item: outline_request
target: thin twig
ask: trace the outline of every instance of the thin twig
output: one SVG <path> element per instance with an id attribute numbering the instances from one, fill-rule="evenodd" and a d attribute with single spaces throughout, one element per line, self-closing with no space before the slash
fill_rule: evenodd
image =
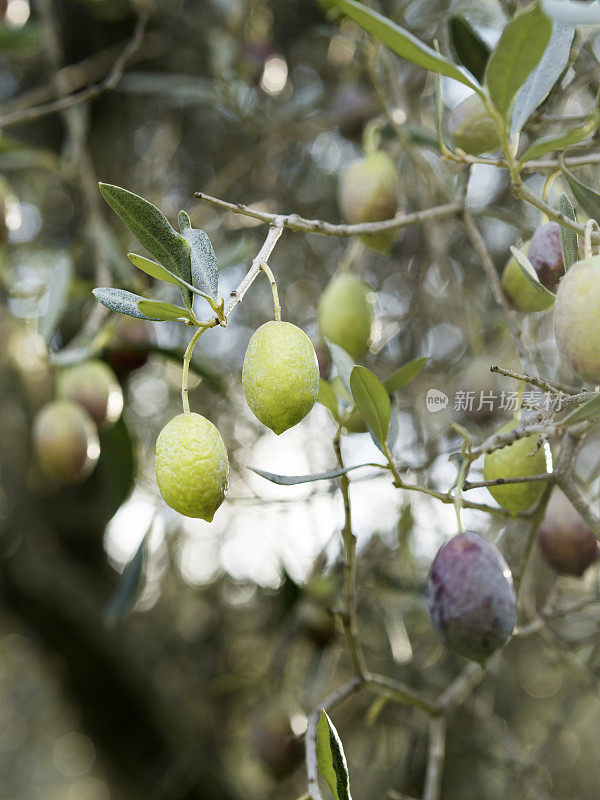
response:
<path id="1" fill-rule="evenodd" d="M 462 203 L 456 202 L 449 203 L 378 222 L 369 222 L 354 224 L 335 224 L 317 219 L 309 220 L 294 213 L 286 215 L 272 213 L 253 208 L 241 203 L 234 204 L 201 192 L 196 192 L 195 197 L 217 207 L 274 225 L 276 220 L 280 220 L 283 226 L 292 230 L 344 238 L 352 236 L 378 233 L 456 215 L 461 212 L 463 207 Z"/>
<path id="2" fill-rule="evenodd" d="M 423 796 L 423 800 L 439 800 L 441 793 L 442 778 L 445 753 L 446 725 L 446 718 L 441 716 L 430 720 L 430 736 L 425 784 Z"/>

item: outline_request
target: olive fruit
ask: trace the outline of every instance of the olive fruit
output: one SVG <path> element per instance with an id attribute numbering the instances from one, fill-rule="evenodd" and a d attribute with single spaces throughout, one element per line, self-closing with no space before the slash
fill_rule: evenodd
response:
<path id="1" fill-rule="evenodd" d="M 454 146 L 471 155 L 478 155 L 496 150 L 500 145 L 498 131 L 495 123 L 488 113 L 479 95 L 473 94 L 453 108 L 448 119 L 448 130 Z"/>
<path id="2" fill-rule="evenodd" d="M 559 284 L 554 310 L 554 329 L 557 346 L 562 357 L 579 376 L 595 385 L 600 383 L 600 256 L 592 256 L 577 262 L 571 267 Z"/>
<path id="3" fill-rule="evenodd" d="M 483 662 L 507 642 L 513 632 L 516 616 L 516 601 L 511 572 L 501 553 L 495 546 L 474 532 L 466 531 L 455 536 L 440 548 L 434 560 L 428 577 L 426 593 L 428 610 L 434 626 L 451 649 L 463 656 L 479 663 Z"/>
<path id="4" fill-rule="evenodd" d="M 599 552 L 598 540 L 590 528 L 560 489 L 554 489 L 547 506 L 544 518 L 538 532 L 538 543 L 543 557 L 559 574 L 581 576 L 589 566 L 598 560 Z"/>
<path id="5" fill-rule="evenodd" d="M 542 285 L 555 294 L 560 280 L 565 274 L 565 270 L 560 241 L 560 225 L 552 221 L 541 225 L 536 229 L 529 243 L 528 256 L 530 262 L 534 268 Z"/>
<path id="6" fill-rule="evenodd" d="M 114 424 L 121 414 L 123 407 L 123 393 L 116 376 L 110 367 L 102 361 L 95 359 L 68 368 L 59 375 L 57 383 L 57 394 L 63 399 L 78 403 L 87 411 L 98 426 L 106 428 Z"/>
<path id="7" fill-rule="evenodd" d="M 357 361 L 365 355 L 368 349 L 374 317 L 374 309 L 373 296 L 371 287 L 355 275 L 344 273 L 334 277 L 325 289 L 321 297 L 318 310 L 318 318 L 321 335 L 344 349 Z"/>
<path id="8" fill-rule="evenodd" d="M 62 483 L 77 484 L 89 476 L 97 462 L 100 454 L 100 448 L 96 428 L 88 413 L 78 404 L 64 400 L 59 400 L 46 404 L 36 415 L 33 425 L 33 442 L 36 458 L 43 472 Z"/>
<path id="9" fill-rule="evenodd" d="M 278 434 L 300 422 L 312 408 L 319 392 L 319 368 L 314 348 L 310 340 L 300 328 L 288 322 L 270 321 L 258 328 L 252 336 L 245 354 L 242 373 L 242 383 L 247 403 L 258 420 Z"/>
<path id="10" fill-rule="evenodd" d="M 343 217 L 350 224 L 381 221 L 393 218 L 397 213 L 399 205 L 399 174 L 396 164 L 386 151 L 375 151 L 348 164 L 341 173 L 338 188 L 338 204 Z M 364 243 L 382 252 L 388 252 L 397 234 L 396 229 L 360 237 Z"/>
<path id="11" fill-rule="evenodd" d="M 554 298 L 538 292 L 523 273 L 515 257 L 511 255 L 506 264 L 502 276 L 502 287 L 511 304 L 516 310 L 526 313 L 538 312 L 550 308 L 554 302 Z M 523 253 L 528 256 L 530 240 L 520 248 Z"/>
<path id="12" fill-rule="evenodd" d="M 157 439 L 155 464 L 158 487 L 165 502 L 172 508 L 185 516 L 203 519 L 210 523 L 216 511 L 223 501 L 229 480 L 229 466 L 227 452 L 219 431 L 209 420 L 199 414 L 187 412 L 176 416 L 163 428 Z"/>
<path id="13" fill-rule="evenodd" d="M 533 434 L 516 440 L 510 445 L 486 454 L 483 473 L 486 481 L 501 479 L 527 477 L 548 472 L 547 463 L 550 459 L 550 452 L 547 443 L 539 447 L 539 435 Z M 529 508 L 541 498 L 546 485 L 544 481 L 527 482 L 493 486 L 487 487 L 497 503 L 514 515 Z M 498 433 L 507 433 L 514 429 L 518 423 L 513 420 L 498 429 Z"/>

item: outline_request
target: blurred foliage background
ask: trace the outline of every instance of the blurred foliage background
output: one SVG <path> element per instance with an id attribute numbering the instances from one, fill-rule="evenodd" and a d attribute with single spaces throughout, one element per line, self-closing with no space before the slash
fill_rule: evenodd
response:
<path id="1" fill-rule="evenodd" d="M 195 190 L 271 210 L 338 222 L 337 175 L 361 151 L 364 127 L 376 118 L 382 143 L 400 165 L 403 209 L 413 211 L 446 201 L 456 194 L 457 169 L 442 162 L 435 144 L 433 78 L 372 43 L 348 20 L 338 24 L 313 0 L 90 0 L 0 1 L 0 192 L 2 213 L 0 263 L 0 797 L 10 800 L 147 800 L 296 798 L 306 790 L 300 741 L 307 713 L 352 670 L 332 613 L 339 590 L 342 506 L 335 481 L 284 488 L 265 483 L 246 466 L 297 474 L 333 469 L 332 424 L 322 406 L 280 439 L 257 423 L 242 400 L 240 373 L 244 349 L 253 330 L 272 315 L 268 282 L 258 279 L 226 329 L 209 330 L 196 349 L 190 405 L 219 425 L 233 467 L 229 496 L 212 524 L 182 518 L 163 505 L 155 486 L 153 458 L 157 432 L 179 410 L 180 361 L 187 331 L 172 323 L 149 325 L 102 315 L 90 292 L 95 285 L 115 285 L 174 301 L 126 261 L 134 240 L 96 192 L 98 178 L 145 196 L 173 220 L 181 207 L 210 235 L 219 258 L 224 296 L 237 285 L 264 238 L 265 226 L 194 201 Z M 342 262 L 365 278 L 377 293 L 377 324 L 367 365 L 382 377 L 410 359 L 429 354 L 428 367 L 398 398 L 398 462 L 416 481 L 447 491 L 455 475 L 447 456 L 461 446 L 450 422 L 465 424 L 476 440 L 495 430 L 508 413 L 455 409 L 456 391 L 499 391 L 488 365 L 519 366 L 509 335 L 477 258 L 457 221 L 451 219 L 405 229 L 387 258 L 348 240 L 286 232 L 271 261 L 285 314 L 318 342 L 316 311 L 319 295 Z M 451 719 L 443 798 L 595 798 L 600 780 L 597 733 L 599 661 L 597 616 L 589 609 L 510 642 L 472 699 Z M 384 478 L 358 472 L 351 482 L 355 529 L 359 542 L 359 617 L 368 660 L 373 668 L 435 693 L 461 670 L 461 660 L 446 651 L 430 627 L 423 598 L 423 582 L 436 547 L 456 528 L 453 510 L 421 495 L 403 496 Z M 123 418 L 101 437 L 100 464 L 83 485 L 61 490 L 40 475 L 31 453 L 30 434 L 34 413 L 51 398 L 60 367 L 93 354 L 106 359 L 118 373 L 126 399 Z M 333 716 L 346 747 L 355 798 L 420 795 L 426 761 L 426 721 L 420 712 L 360 695 Z M 528 237 L 541 218 L 511 197 L 506 176 L 492 167 L 476 166 L 469 181 L 468 204 L 500 269 L 511 245 Z M 493 44 L 513 7 L 513 2 L 386 0 L 380 9 L 447 53 L 449 17 L 460 12 Z M 529 123 L 530 132 L 553 123 L 540 117 L 586 112 L 598 89 L 598 41 L 589 33 L 579 37 L 567 95 L 551 99 Z M 555 579 L 535 555 L 520 610 L 525 620 L 554 592 L 567 602 L 598 592 L 595 567 L 581 580 Z M 548 314 L 524 321 L 543 374 L 561 379 Z M 521 524 L 467 511 L 466 524 L 489 537 L 501 536 L 508 556 Z M 369 434 L 354 434 L 343 439 L 347 464 L 378 458 Z M 144 14 L 148 24 L 113 88 L 103 85 Z M 598 438 L 589 438 L 577 464 L 596 497 Z M 38 114 L 43 105 L 96 84 L 92 98 L 67 109 Z M 122 569 L 144 551 L 126 577 L 140 587 L 132 612 L 123 598 Z M 444 412 L 428 413 L 424 393 L 433 386 L 452 398 Z M 446 110 L 464 98 L 463 88 L 443 80 Z M 597 168 L 587 168 L 587 183 L 597 180 Z M 528 179 L 539 192 L 543 178 Z M 469 498 L 488 500 L 484 489 Z"/>

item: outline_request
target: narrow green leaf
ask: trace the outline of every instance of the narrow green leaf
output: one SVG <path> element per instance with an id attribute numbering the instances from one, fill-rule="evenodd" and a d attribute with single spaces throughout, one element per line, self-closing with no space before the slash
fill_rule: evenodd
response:
<path id="1" fill-rule="evenodd" d="M 595 393 L 582 405 L 572 411 L 563 419 L 561 424 L 573 424 L 586 421 L 592 421 L 600 418 L 600 393 Z"/>
<path id="2" fill-rule="evenodd" d="M 350 471 L 365 467 L 377 467 L 384 468 L 384 465 L 368 462 L 322 473 L 309 475 L 289 476 L 276 474 L 253 467 L 247 467 L 252 471 L 273 483 L 286 486 L 332 479 L 340 477 Z"/>
<path id="3" fill-rule="evenodd" d="M 338 376 L 343 386 L 349 395 L 351 395 L 350 377 L 354 366 L 354 362 L 351 356 L 341 347 L 326 339 L 326 342 L 330 351 L 331 357 Z"/>
<path id="4" fill-rule="evenodd" d="M 516 96 L 512 115 L 511 128 L 511 140 L 516 137 L 531 114 L 545 99 L 568 64 L 575 30 L 571 27 L 554 22 L 551 36 L 542 57 L 535 68 L 529 75 Z"/>
<path id="5" fill-rule="evenodd" d="M 363 366 L 355 366 L 352 371 L 350 379 L 350 384 L 352 395 L 361 414 L 373 433 L 380 443 L 386 442 L 389 430 L 391 411 L 391 404 L 389 395 L 383 383 L 372 373 Z"/>
<path id="6" fill-rule="evenodd" d="M 562 166 L 562 171 L 567 181 L 576 201 L 588 217 L 598 220 L 600 220 L 600 194 L 593 189 L 581 182 L 563 163 Z"/>
<path id="7" fill-rule="evenodd" d="M 560 242 L 565 270 L 569 269 L 579 258 L 577 234 L 572 230 L 560 224 L 559 230 Z M 576 222 L 576 217 L 574 209 L 569 199 L 565 193 L 562 193 L 559 199 L 559 211 L 566 217 Z"/>
<path id="8" fill-rule="evenodd" d="M 154 316 L 163 321 L 173 321 L 183 319 L 191 319 L 190 312 L 186 309 L 167 302 L 157 301 L 153 301 L 142 299 L 137 304 L 140 311 L 147 316 Z"/>
<path id="9" fill-rule="evenodd" d="M 389 375 L 383 382 L 384 386 L 390 395 L 400 390 L 422 371 L 429 359 L 429 356 L 411 360 Z"/>
<path id="10" fill-rule="evenodd" d="M 133 265 L 152 277 L 156 279 L 164 281 L 173 285 L 181 286 L 181 279 L 161 265 L 140 255 L 133 253 L 128 253 L 127 256 Z"/>
<path id="11" fill-rule="evenodd" d="M 486 66 L 491 51 L 487 45 L 479 36 L 464 17 L 458 15 L 450 18 L 450 39 L 459 60 L 481 84 Z"/>
<path id="12" fill-rule="evenodd" d="M 325 710 L 321 709 L 320 719 L 317 728 L 317 747 L 318 767 L 319 771 L 329 787 L 335 800 L 351 800 L 348 769 L 344 750 L 338 733 Z"/>
<path id="13" fill-rule="evenodd" d="M 162 321 L 163 317 L 147 316 L 141 312 L 138 306 L 138 302 L 146 300 L 143 297 L 125 290 L 114 288 L 99 287 L 91 290 L 96 299 L 108 308 L 119 313 L 142 319 L 153 321 Z"/>
<path id="14" fill-rule="evenodd" d="M 432 72 L 441 74 L 454 79 L 468 86 L 475 91 L 480 91 L 480 87 L 459 67 L 439 54 L 412 34 L 377 12 L 354 0 L 335 0 L 335 4 L 348 16 L 364 29 L 400 56 L 410 62 Z"/>
<path id="15" fill-rule="evenodd" d="M 339 419 L 337 399 L 335 392 L 329 383 L 321 378 L 319 379 L 319 392 L 316 400 L 328 409 L 336 421 Z"/>
<path id="16" fill-rule="evenodd" d="M 150 276 L 177 286 L 182 287 L 199 296 L 206 297 L 206 293 L 188 283 L 159 264 L 138 254 L 128 253 L 127 255 L 130 261 L 138 268 Z"/>
<path id="17" fill-rule="evenodd" d="M 104 613 L 105 622 L 110 626 L 114 626 L 126 616 L 134 605 L 138 597 L 143 575 L 146 535 L 145 535 L 132 559 L 125 567 L 118 584 L 107 604 Z"/>
<path id="18" fill-rule="evenodd" d="M 587 138 L 597 129 L 600 122 L 600 112 L 596 111 L 584 124 L 571 129 L 560 134 L 546 136 L 539 139 L 532 143 L 523 154 L 520 159 L 520 163 L 523 164 L 530 160 L 534 159 L 553 151 L 562 150 Z"/>
<path id="19" fill-rule="evenodd" d="M 533 266 L 527 257 L 522 251 L 512 245 L 510 249 L 522 272 L 529 282 L 531 286 L 533 286 L 537 292 L 546 297 L 554 298 L 556 296 L 541 283 Z"/>
<path id="20" fill-rule="evenodd" d="M 512 101 L 522 84 L 541 58 L 551 35 L 552 27 L 550 20 L 536 3 L 527 10 L 517 15 L 506 27 L 488 63 L 486 73 L 486 81 L 492 101 L 500 113 L 506 118 Z"/>
<path id="21" fill-rule="evenodd" d="M 190 247 L 185 238 L 174 230 L 160 210 L 141 197 L 117 186 L 100 183 L 100 190 L 103 197 L 146 249 L 165 267 L 186 281 L 191 283 Z"/>
<path id="22" fill-rule="evenodd" d="M 189 228 L 184 230 L 183 234 L 191 249 L 191 280 L 192 284 L 216 302 L 218 294 L 219 274 L 218 262 L 208 235 L 200 229 Z"/>

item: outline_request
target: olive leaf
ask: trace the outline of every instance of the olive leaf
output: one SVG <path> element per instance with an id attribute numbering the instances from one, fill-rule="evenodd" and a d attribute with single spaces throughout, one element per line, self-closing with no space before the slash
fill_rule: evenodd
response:
<path id="1" fill-rule="evenodd" d="M 597 1 L 588 3 L 582 2 L 573 2 L 573 0 L 542 0 L 542 5 L 543 9 L 548 16 L 560 23 L 577 26 L 582 25 L 595 25 L 600 24 L 600 5 Z"/>
<path id="2" fill-rule="evenodd" d="M 191 248 L 191 281 L 193 285 L 213 300 L 217 301 L 219 278 L 219 271 L 218 262 L 208 235 L 200 229 L 184 228 L 183 235 Z"/>
<path id="3" fill-rule="evenodd" d="M 319 379 L 319 390 L 317 398 L 317 402 L 318 402 L 329 410 L 336 422 L 339 419 L 337 397 L 333 389 L 329 383 L 321 378 Z"/>
<path id="4" fill-rule="evenodd" d="M 523 164 L 530 160 L 534 159 L 553 151 L 562 150 L 587 138 L 597 129 L 600 124 L 600 112 L 596 110 L 585 123 L 560 134 L 555 134 L 542 137 L 531 144 L 523 154 L 520 159 L 520 163 Z"/>
<path id="5" fill-rule="evenodd" d="M 190 246 L 182 235 L 176 232 L 159 209 L 141 197 L 118 186 L 100 183 L 100 193 L 139 241 L 159 262 L 172 272 L 189 282 L 191 277 L 190 256 Z"/>
<path id="6" fill-rule="evenodd" d="M 579 258 L 577 234 L 572 230 L 560 224 L 559 230 L 560 244 L 565 270 L 569 269 Z M 565 193 L 562 193 L 559 199 L 559 210 L 562 215 L 576 222 L 576 217 L 574 209 L 569 199 Z"/>
<path id="7" fill-rule="evenodd" d="M 138 302 L 146 300 L 138 295 L 122 289 L 101 287 L 97 287 L 92 290 L 93 295 L 105 306 L 110 309 L 119 313 L 142 319 L 153 321 L 163 321 L 162 317 L 147 316 L 138 308 Z"/>
<path id="8" fill-rule="evenodd" d="M 391 411 L 391 403 L 389 395 L 384 385 L 374 374 L 364 367 L 356 365 L 351 372 L 350 381 L 351 392 L 357 407 L 376 438 L 382 445 L 386 442 L 389 430 Z"/>
<path id="9" fill-rule="evenodd" d="M 141 197 L 120 187 L 103 183 L 99 183 L 100 191 L 106 201 L 143 246 L 167 269 L 188 283 L 192 283 L 190 250 L 190 246 L 184 237 L 174 230 L 162 212 L 152 204 Z M 191 309 L 192 295 L 188 289 L 180 287 L 182 298 L 186 307 Z"/>
<path id="10" fill-rule="evenodd" d="M 438 73 L 454 79 L 466 85 L 477 92 L 481 91 L 479 86 L 469 78 L 466 72 L 421 41 L 411 33 L 375 11 L 354 0 L 335 0 L 335 4 L 351 19 L 400 56 L 410 62 L 434 73 Z"/>
<path id="11" fill-rule="evenodd" d="M 516 96 L 512 115 L 511 130 L 511 138 L 515 138 L 531 114 L 546 98 L 568 63 L 574 36 L 574 28 L 559 24 L 555 22 L 552 29 L 552 33 L 545 50 L 538 64 L 526 79 Z"/>
<path id="12" fill-rule="evenodd" d="M 511 103 L 517 92 L 541 58 L 552 32 L 552 23 L 540 8 L 539 3 L 535 3 L 532 7 L 514 17 L 505 28 L 499 41 L 488 62 L 486 72 L 486 82 L 492 101 L 506 120 Z"/>
<path id="13" fill-rule="evenodd" d="M 319 771 L 329 787 L 335 800 L 351 800 L 348 768 L 342 742 L 336 729 L 325 710 L 321 709 L 320 717 L 317 727 L 317 754 Z"/>
<path id="14" fill-rule="evenodd" d="M 248 469 L 275 484 L 288 486 L 337 478 L 351 471 L 365 467 L 375 467 L 384 468 L 384 465 L 370 462 L 360 464 L 346 467 L 326 472 L 309 475 L 290 476 L 276 474 L 253 467 L 248 466 Z"/>
<path id="15" fill-rule="evenodd" d="M 588 217 L 595 219 L 600 219 L 600 194 L 593 189 L 583 183 L 562 163 L 561 167 L 565 178 L 576 200 Z"/>
<path id="16" fill-rule="evenodd" d="M 483 81 L 486 65 L 490 55 L 490 50 L 488 46 L 479 36 L 464 17 L 457 15 L 450 18 L 450 40 L 459 60 L 480 83 Z"/>
<path id="17" fill-rule="evenodd" d="M 199 296 L 206 297 L 206 293 L 188 283 L 156 262 L 134 253 L 128 253 L 127 255 L 130 261 L 138 268 L 150 276 L 177 286 L 182 287 Z"/>
<path id="18" fill-rule="evenodd" d="M 348 395 L 352 394 L 350 383 L 350 376 L 355 365 L 353 359 L 344 349 L 325 338 L 325 340 L 330 352 L 333 364 L 337 372 L 339 378 Z"/>
<path id="19" fill-rule="evenodd" d="M 397 405 L 395 400 L 391 399 L 390 421 L 388 434 L 386 440 L 386 444 L 390 451 L 393 450 L 399 435 L 399 425 L 398 420 Z M 387 457 L 385 445 L 378 440 L 372 429 L 367 423 L 368 431 L 374 443 L 383 455 Z"/>
<path id="20" fill-rule="evenodd" d="M 429 355 L 409 361 L 384 379 L 383 384 L 390 395 L 400 390 L 422 371 L 429 359 Z"/>
<path id="21" fill-rule="evenodd" d="M 135 554 L 125 567 L 115 590 L 105 607 L 104 616 L 105 622 L 110 626 L 114 626 L 125 617 L 134 605 L 138 597 L 143 575 L 145 547 L 147 534 L 145 534 Z"/>
<path id="22" fill-rule="evenodd" d="M 510 249 L 522 273 L 539 294 L 553 298 L 556 296 L 541 283 L 533 266 L 527 257 L 522 251 L 512 245 Z"/>
<path id="23" fill-rule="evenodd" d="M 575 424 L 580 422 L 596 420 L 596 419 L 600 418 L 600 393 L 592 394 L 590 399 L 580 406 L 572 411 L 562 420 L 561 424 Z"/>
<path id="24" fill-rule="evenodd" d="M 153 301 L 142 298 L 137 303 L 138 309 L 149 318 L 153 315 L 160 320 L 165 321 L 174 321 L 182 319 L 192 320 L 191 313 L 186 309 L 167 302 L 157 301 Z"/>

